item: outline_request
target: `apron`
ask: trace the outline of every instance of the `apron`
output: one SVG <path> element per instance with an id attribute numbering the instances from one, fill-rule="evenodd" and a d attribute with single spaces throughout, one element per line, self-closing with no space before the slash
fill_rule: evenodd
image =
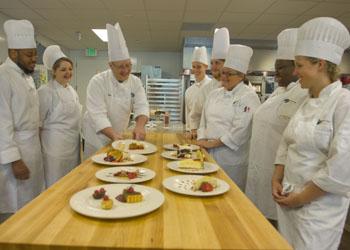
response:
<path id="1" fill-rule="evenodd" d="M 123 133 L 123 132 L 128 126 L 131 112 L 133 108 L 134 94 L 130 88 L 124 83 L 117 83 L 111 79 L 108 83 L 107 95 L 104 96 L 105 102 L 106 102 L 107 116 L 114 130 L 119 133 Z M 110 143 L 112 141 L 101 132 L 96 133 L 95 129 L 93 127 L 93 122 L 91 116 L 90 118 L 88 113 L 84 118 L 84 128 L 85 142 L 84 157 L 85 159 L 89 157 L 102 147 Z M 113 85 L 117 84 L 117 88 L 118 89 Z"/>
<path id="2" fill-rule="evenodd" d="M 19 180 L 14 177 L 12 170 L 12 163 L 1 165 L 0 174 L 0 213 L 14 213 L 42 192 L 44 188 L 44 174 L 42 164 L 42 158 L 39 135 L 39 128 L 31 130 L 14 131 L 14 140 L 16 143 L 20 153 L 21 159 L 27 166 L 30 172 L 30 177 L 26 180 Z M 28 90 L 28 103 L 29 108 L 28 112 L 33 112 L 33 116 L 38 117 L 39 122 L 39 104 L 37 92 L 32 78 L 25 78 L 29 82 L 25 86 Z"/>
<path id="3" fill-rule="evenodd" d="M 288 153 L 283 182 L 283 187 L 292 187 L 294 191 L 298 193 L 302 191 L 306 180 L 311 180 L 312 176 L 324 166 L 326 160 L 328 159 L 327 154 L 333 135 L 333 116 L 339 94 L 342 88 L 338 86 L 321 107 L 317 106 L 317 99 L 311 99 L 304 102 L 287 127 L 285 134 L 288 138 L 292 138 L 296 142 L 288 147 Z M 277 206 L 279 229 L 281 233 L 296 250 L 336 250 L 339 244 L 346 216 L 347 208 L 349 205 L 349 199 L 335 194 L 328 193 L 323 196 L 299 208 L 285 208 Z"/>
<path id="4" fill-rule="evenodd" d="M 272 191 L 271 186 L 271 180 L 274 170 L 274 164 L 276 153 L 284 131 L 290 120 L 302 102 L 309 93 L 305 90 L 301 89 L 299 85 L 293 85 L 285 92 L 280 91 L 280 94 L 276 94 L 268 99 L 258 108 L 253 117 L 252 128 L 252 135 L 250 143 L 249 162 L 247 179 L 246 194 L 266 217 L 273 220 L 277 220 L 277 214 L 276 205 L 271 195 Z"/>
<path id="5" fill-rule="evenodd" d="M 59 101 L 57 105 L 51 105 L 50 114 L 49 118 L 52 122 L 44 126 L 41 131 L 41 139 L 43 155 L 43 160 L 45 173 L 46 187 L 49 187 L 62 177 L 64 176 L 80 163 L 80 136 L 79 138 L 80 128 L 81 106 L 75 92 L 71 86 L 67 87 L 70 92 L 70 97 L 66 98 L 54 87 L 52 83 L 49 83 L 49 87 L 53 89 L 52 94 L 58 96 Z"/>

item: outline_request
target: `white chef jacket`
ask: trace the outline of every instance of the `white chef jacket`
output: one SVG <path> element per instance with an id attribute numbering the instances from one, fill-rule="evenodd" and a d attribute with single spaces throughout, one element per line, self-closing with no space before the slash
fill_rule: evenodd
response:
<path id="1" fill-rule="evenodd" d="M 206 75 L 205 75 L 204 79 L 191 85 L 185 92 L 185 109 L 186 127 L 186 131 L 190 131 L 192 126 L 191 123 L 190 113 L 191 113 L 193 105 L 197 98 L 201 88 L 210 82 L 211 79 Z"/>
<path id="2" fill-rule="evenodd" d="M 41 139 L 46 186 L 50 186 L 73 169 L 76 166 L 80 163 L 80 130 L 81 112 L 82 108 L 76 91 L 68 84 L 66 88 L 57 82 L 57 81 L 53 80 L 47 84 L 40 87 L 38 91 L 40 103 Z"/>
<path id="3" fill-rule="evenodd" d="M 109 69 L 94 76 L 90 81 L 87 89 L 86 112 L 84 116 L 83 127 L 83 133 L 87 144 L 92 146 L 93 150 L 88 151 L 95 151 L 111 142 L 111 140 L 101 132 L 101 130 L 108 127 L 112 127 L 117 133 L 123 133 L 127 127 L 129 122 L 131 111 L 134 111 L 134 116 L 135 118 L 141 115 L 149 116 L 149 106 L 141 80 L 135 76 L 130 74 L 129 78 L 125 81 L 121 83 L 116 80 L 111 70 Z M 84 152 L 85 157 L 90 155 L 95 152 Z"/>
<path id="4" fill-rule="evenodd" d="M 289 121 L 300 105 L 308 95 L 308 91 L 301 88 L 300 84 L 292 82 L 286 87 L 284 87 L 265 101 L 256 111 L 253 116 L 252 129 L 252 134 L 250 144 L 249 160 L 246 190 L 246 194 L 266 217 L 270 219 L 277 220 L 277 212 L 275 203 L 272 198 L 271 180 L 274 169 L 274 162 L 276 154 L 283 132 Z"/>
<path id="5" fill-rule="evenodd" d="M 39 102 L 37 93 L 34 82 L 31 76 L 25 75 L 21 69 L 8 57 L 5 62 L 0 67 L 0 129 L 0 213 L 14 213 L 38 195 L 44 189 L 44 180 L 41 150 L 39 136 Z M 30 171 L 30 178 L 26 180 L 19 180 L 14 177 L 12 170 L 12 162 L 16 161 L 22 159 Z"/>
<path id="6" fill-rule="evenodd" d="M 323 89 L 318 98 L 307 98 L 290 121 L 284 133 L 276 155 L 275 163 L 284 165 L 284 172 L 283 185 L 290 185 L 294 187 L 294 192 L 301 192 L 307 183 L 311 181 L 327 193 L 323 196 L 299 208 L 283 208 L 277 205 L 278 213 L 279 229 L 282 234 L 296 250 L 304 249 L 313 250 L 334 250 L 338 248 L 349 205 L 350 189 L 350 170 L 349 166 L 350 158 L 350 92 L 342 88 L 341 81 L 336 81 Z"/>
<path id="7" fill-rule="evenodd" d="M 190 114 L 190 129 L 197 129 L 199 128 L 203 107 L 207 98 L 211 91 L 220 87 L 221 87 L 221 82 L 216 80 L 217 79 L 213 78 L 206 84 L 202 87 L 200 89 L 196 99 L 193 102 L 192 108 Z"/>
<path id="8" fill-rule="evenodd" d="M 241 81 L 233 90 L 227 91 L 222 87 L 212 91 L 209 95 L 206 101 L 201 118 L 201 122 L 198 132 L 198 139 L 220 139 L 224 145 L 216 148 L 209 149 L 209 152 L 217 162 L 243 191 L 245 186 L 248 161 L 249 141 L 251 133 L 251 121 L 254 112 L 260 104 L 260 100 L 254 90 L 247 86 Z"/>

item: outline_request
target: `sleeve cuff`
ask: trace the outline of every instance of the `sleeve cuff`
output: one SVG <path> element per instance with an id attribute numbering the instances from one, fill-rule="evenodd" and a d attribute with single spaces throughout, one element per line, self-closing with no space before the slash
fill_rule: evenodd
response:
<path id="1" fill-rule="evenodd" d="M 346 184 L 342 183 L 328 175 L 327 174 L 325 169 L 323 169 L 317 173 L 312 179 L 313 183 L 323 190 L 330 193 L 336 194 L 350 198 L 350 186 Z"/>
<path id="2" fill-rule="evenodd" d="M 221 142 L 231 149 L 235 151 L 238 149 L 238 146 L 232 142 L 231 141 L 229 136 L 227 135 L 223 135 L 225 136 L 220 137 Z"/>
<path id="3" fill-rule="evenodd" d="M 17 147 L 12 147 L 8 149 L 0 152 L 0 164 L 7 164 L 21 159 L 20 153 Z"/>
<path id="4" fill-rule="evenodd" d="M 149 118 L 149 109 L 142 109 L 144 110 L 135 111 L 135 118 L 141 115 L 143 115 Z"/>
<path id="5" fill-rule="evenodd" d="M 97 133 L 103 129 L 108 127 L 112 127 L 112 126 L 109 120 L 107 119 L 100 119 L 97 121 L 95 121 L 95 126 L 96 124 L 95 131 Z"/>

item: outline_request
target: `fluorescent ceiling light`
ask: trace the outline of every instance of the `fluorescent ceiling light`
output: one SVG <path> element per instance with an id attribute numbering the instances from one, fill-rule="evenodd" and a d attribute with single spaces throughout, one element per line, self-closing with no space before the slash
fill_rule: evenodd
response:
<path id="1" fill-rule="evenodd" d="M 105 29 L 92 29 L 93 32 L 104 42 L 108 42 L 107 30 Z"/>

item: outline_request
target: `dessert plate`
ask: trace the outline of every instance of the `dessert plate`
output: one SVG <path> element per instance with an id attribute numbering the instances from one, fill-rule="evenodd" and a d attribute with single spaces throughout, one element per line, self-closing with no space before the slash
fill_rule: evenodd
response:
<path id="1" fill-rule="evenodd" d="M 146 168 L 136 167 L 114 167 L 110 168 L 105 168 L 96 172 L 95 174 L 96 178 L 100 179 L 100 180 L 113 183 L 138 183 L 147 181 L 153 179 L 156 175 L 154 171 L 151 170 Z M 128 177 L 122 177 L 114 176 L 114 174 L 122 170 L 125 171 L 129 171 L 134 172 L 138 170 L 139 172 L 139 176 L 130 180 Z"/>
<path id="2" fill-rule="evenodd" d="M 126 140 L 119 140 L 115 141 L 112 143 L 112 147 L 115 149 L 119 149 L 126 152 L 138 154 L 149 154 L 153 153 L 157 151 L 157 147 L 155 145 L 145 141 L 141 141 L 129 139 L 124 139 Z M 144 147 L 144 149 L 129 149 L 129 145 L 132 143 L 139 143 L 143 145 Z"/>
<path id="3" fill-rule="evenodd" d="M 129 187 L 129 184 L 110 184 L 108 185 L 103 185 L 91 187 L 85 189 L 76 193 L 71 197 L 70 201 L 70 205 L 73 210 L 83 215 L 96 218 L 113 219 L 133 217 L 149 213 L 160 207 L 164 201 L 164 196 L 161 192 L 156 189 L 150 187 L 139 185 L 133 185 L 134 190 L 141 193 L 143 195 L 143 199 L 141 202 L 133 203 L 126 203 L 120 202 L 114 198 L 123 192 L 123 190 Z M 105 210 L 101 208 L 101 199 L 94 199 L 92 196 L 94 190 L 102 188 L 102 187 L 106 190 L 106 194 L 113 200 L 113 207 L 109 210 Z"/>
<path id="4" fill-rule="evenodd" d="M 128 158 L 130 159 L 119 162 L 113 162 L 105 161 L 104 159 L 107 155 L 107 153 L 100 153 L 102 154 L 98 154 L 91 157 L 92 161 L 96 163 L 105 165 L 114 166 L 133 165 L 141 163 L 147 161 L 147 157 L 143 155 L 137 154 L 129 154 Z"/>
<path id="5" fill-rule="evenodd" d="M 196 180 L 203 177 L 204 176 L 196 175 L 179 175 L 177 176 L 173 176 L 165 179 L 162 184 L 167 189 L 176 193 L 193 196 L 203 196 L 201 197 L 209 196 L 213 196 L 222 194 L 226 192 L 230 189 L 230 187 L 225 181 L 215 178 L 217 182 L 217 186 L 213 191 L 207 192 L 203 192 L 199 190 L 195 191 L 193 189 L 193 185 L 195 181 Z"/>
<path id="6" fill-rule="evenodd" d="M 167 165 L 168 168 L 175 171 L 183 173 L 198 174 L 205 174 L 212 173 L 218 171 L 219 167 L 218 165 L 210 162 L 204 162 L 204 168 L 202 169 L 196 169 L 182 168 L 178 167 L 181 165 L 179 165 L 181 161 L 172 161 L 174 162 L 169 162 Z"/>

